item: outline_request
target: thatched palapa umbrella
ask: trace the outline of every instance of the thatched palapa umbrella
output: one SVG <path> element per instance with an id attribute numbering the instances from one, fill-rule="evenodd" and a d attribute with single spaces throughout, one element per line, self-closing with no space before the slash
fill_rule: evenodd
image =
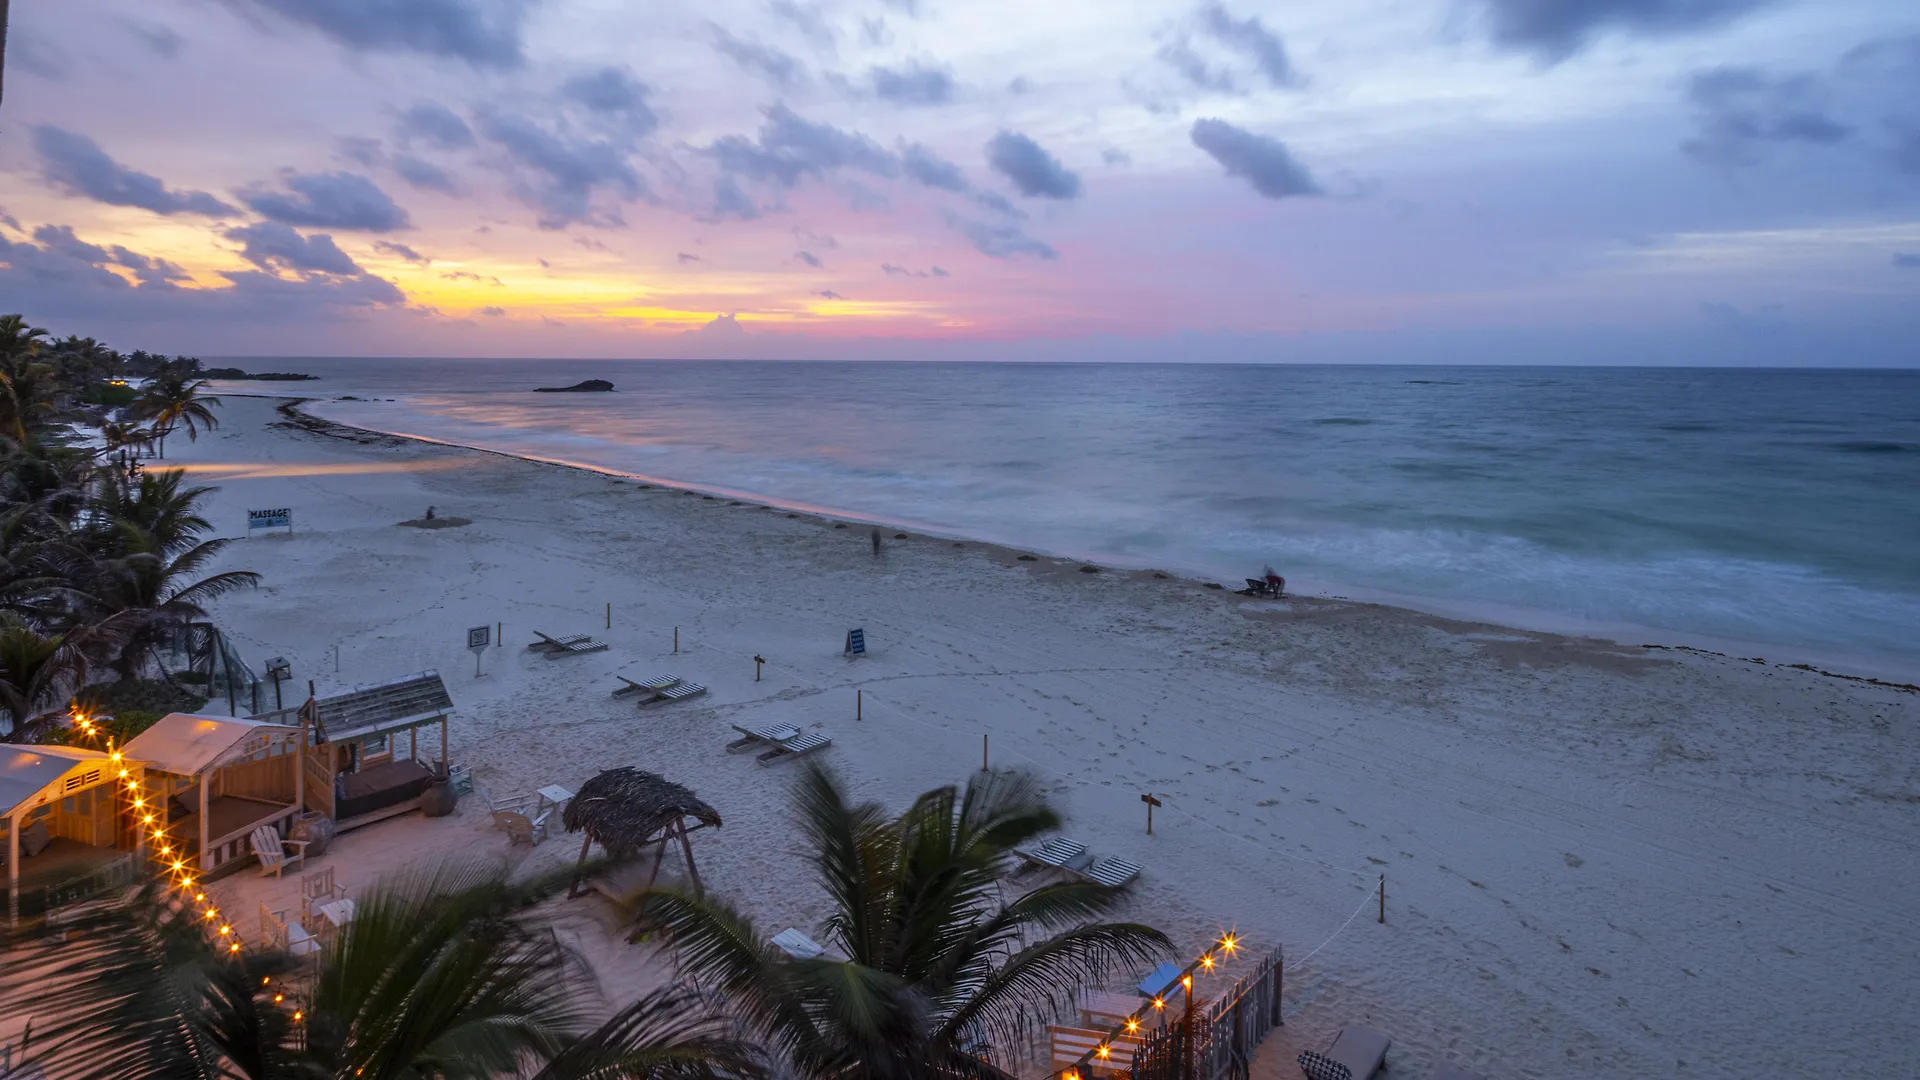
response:
<path id="1" fill-rule="evenodd" d="M 597 841 L 608 854 L 618 858 L 630 858 L 651 843 L 659 847 L 647 887 L 651 889 L 668 840 L 679 837 L 696 894 L 703 893 L 687 834 L 700 828 L 722 826 L 721 816 L 689 789 L 655 774 L 627 766 L 604 771 L 585 783 L 564 809 L 563 820 L 567 832 L 585 832 L 579 863 L 583 866 L 590 846 Z M 578 876 L 569 895 L 578 895 Z"/>

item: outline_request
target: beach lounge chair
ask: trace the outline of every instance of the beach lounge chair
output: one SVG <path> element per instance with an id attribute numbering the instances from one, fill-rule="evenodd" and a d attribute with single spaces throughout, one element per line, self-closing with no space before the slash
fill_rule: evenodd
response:
<path id="1" fill-rule="evenodd" d="M 547 818 L 553 812 L 549 809 L 535 817 L 513 810 L 496 811 L 493 816 L 495 823 L 506 830 L 509 837 L 510 847 L 523 843 L 531 847 L 545 839 L 545 827 Z"/>
<path id="2" fill-rule="evenodd" d="M 640 705 L 644 706 L 666 702 L 685 700 L 706 693 L 707 689 L 702 683 L 680 682 L 661 691 L 654 697 L 641 701 Z"/>
<path id="3" fill-rule="evenodd" d="M 260 863 L 262 876 L 271 872 L 278 880 L 287 867 L 300 863 L 304 857 L 304 849 L 308 841 L 284 841 L 274 826 L 268 824 L 256 828 L 250 835 L 251 846 Z"/>
<path id="4" fill-rule="evenodd" d="M 1141 997 L 1150 999 L 1163 997 L 1171 992 L 1181 977 L 1182 969 L 1171 963 L 1163 963 L 1138 982 L 1137 991 Z"/>
<path id="5" fill-rule="evenodd" d="M 606 643 L 587 636 L 567 639 L 554 649 L 544 650 L 546 657 L 551 660 L 562 656 L 607 650 L 610 646 Z"/>
<path id="6" fill-rule="evenodd" d="M 541 640 L 530 643 L 527 647 L 529 651 L 550 652 L 567 649 L 573 645 L 591 641 L 591 637 L 587 635 L 575 635 L 562 638 L 556 638 L 535 629 L 534 634 Z"/>
<path id="7" fill-rule="evenodd" d="M 652 696 L 675 685 L 680 681 L 677 676 L 664 675 L 643 681 L 635 681 L 616 675 L 616 679 L 625 685 L 611 692 L 615 698 L 634 693 L 641 693 Z"/>
<path id="8" fill-rule="evenodd" d="M 796 928 L 788 928 L 773 937 L 772 944 L 786 954 L 796 960 L 806 960 L 818 957 L 825 953 L 826 949 Z"/>
<path id="9" fill-rule="evenodd" d="M 525 811 L 533 806 L 536 797 L 532 795 L 509 797 L 497 800 L 493 798 L 486 786 L 478 786 L 477 791 L 487 806 L 490 813 L 495 815 L 495 824 L 499 823 L 498 814 L 503 811 Z"/>
<path id="10" fill-rule="evenodd" d="M 1086 857 L 1086 848 L 1083 843 L 1063 837 L 1054 837 L 1031 849 L 1015 849 L 1014 853 L 1023 865 L 1015 874 L 1023 874 L 1044 869 L 1072 869 L 1080 865 Z"/>
<path id="11" fill-rule="evenodd" d="M 737 753 L 756 748 L 762 744 L 776 744 L 798 736 L 800 731 L 792 725 L 781 724 L 754 729 L 745 728 L 739 725 L 731 725 L 743 736 L 727 744 L 728 753 Z"/>
<path id="12" fill-rule="evenodd" d="M 1349 1025 L 1341 1030 L 1331 1046 L 1324 1052 L 1305 1051 L 1298 1055 L 1297 1061 L 1308 1080 L 1369 1080 L 1382 1066 L 1391 1041 L 1385 1034 L 1375 1029 L 1357 1025 Z"/>
<path id="13" fill-rule="evenodd" d="M 830 745 L 831 738 L 819 732 L 809 732 L 779 742 L 773 749 L 759 755 L 756 759 L 760 765 L 767 766 L 780 761 L 790 760 L 810 753 Z"/>
<path id="14" fill-rule="evenodd" d="M 1087 879 L 1106 886 L 1115 887 L 1126 885 L 1140 874 L 1141 869 L 1139 865 L 1127 860 L 1109 857 L 1098 861 L 1084 870 L 1074 870 L 1074 872 Z"/>

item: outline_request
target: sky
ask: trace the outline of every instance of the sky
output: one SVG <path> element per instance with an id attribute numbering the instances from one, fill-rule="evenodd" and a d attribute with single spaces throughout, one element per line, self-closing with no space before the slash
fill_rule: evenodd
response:
<path id="1" fill-rule="evenodd" d="M 527 356 L 1920 366 L 1920 6 L 1904 0 L 705 0 L 27 0 L 13 5 L 0 116 L 0 309 L 116 346 L 213 356 Z"/>

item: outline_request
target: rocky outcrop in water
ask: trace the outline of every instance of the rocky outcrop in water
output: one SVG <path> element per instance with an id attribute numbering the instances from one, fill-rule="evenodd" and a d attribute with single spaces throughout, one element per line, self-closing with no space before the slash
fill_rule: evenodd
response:
<path id="1" fill-rule="evenodd" d="M 609 381 L 597 379 L 589 379 L 573 385 L 565 387 L 550 387 L 536 388 L 533 392 L 550 393 L 595 392 L 610 392 L 614 390 L 614 385 Z"/>

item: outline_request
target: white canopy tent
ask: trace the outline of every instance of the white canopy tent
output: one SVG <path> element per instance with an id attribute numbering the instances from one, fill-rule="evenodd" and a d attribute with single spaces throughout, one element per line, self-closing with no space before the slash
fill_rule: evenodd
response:
<path id="1" fill-rule="evenodd" d="M 249 853 L 248 835 L 262 823 L 273 823 L 284 836 L 300 811 L 304 796 L 304 771 L 299 766 L 303 742 L 303 727 L 254 719 L 176 713 L 167 715 L 124 745 L 123 753 L 144 763 L 148 774 L 157 774 L 163 799 L 176 800 L 184 793 L 188 839 L 197 840 L 200 871 L 207 874 Z"/>

